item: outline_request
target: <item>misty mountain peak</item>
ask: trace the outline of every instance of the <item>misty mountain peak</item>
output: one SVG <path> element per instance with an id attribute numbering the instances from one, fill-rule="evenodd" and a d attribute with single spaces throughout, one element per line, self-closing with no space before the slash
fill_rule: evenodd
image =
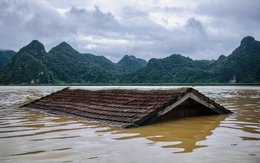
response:
<path id="1" fill-rule="evenodd" d="M 43 44 L 37 40 L 34 40 L 31 42 L 26 46 L 21 49 L 18 53 L 22 53 L 26 52 L 34 56 L 40 56 L 44 54 L 46 54 L 45 48 Z"/>
<path id="2" fill-rule="evenodd" d="M 60 44 L 55 47 L 58 48 L 56 47 L 61 48 L 69 50 L 73 49 L 74 50 L 71 45 L 66 42 L 61 42 Z"/>
<path id="3" fill-rule="evenodd" d="M 141 64 L 145 65 L 147 63 L 144 59 L 138 58 L 134 57 L 136 56 L 130 55 L 126 55 L 118 62 L 119 66 L 121 64 L 125 64 L 125 62 L 130 63 L 128 64 L 133 64 L 130 62 L 139 62 Z"/>
<path id="4" fill-rule="evenodd" d="M 79 52 L 74 49 L 74 47 L 73 49 L 71 45 L 66 42 L 61 42 L 60 44 L 52 48 L 49 52 L 50 53 L 55 53 L 57 51 L 66 51 L 72 53 L 76 53 L 74 52 L 78 53 Z"/>
<path id="5" fill-rule="evenodd" d="M 138 58 L 134 57 L 136 56 L 130 55 L 125 55 L 117 64 L 119 67 L 122 73 L 128 73 L 136 70 L 140 68 L 145 66 L 147 63 L 144 59 Z"/>
<path id="6" fill-rule="evenodd" d="M 72 48 L 67 42 L 62 42 L 57 46 L 62 46 Z"/>
<path id="7" fill-rule="evenodd" d="M 250 45 L 255 42 L 255 38 L 254 38 L 251 36 L 246 36 L 248 37 L 244 37 L 241 42 L 240 46 L 245 47 L 249 46 Z"/>

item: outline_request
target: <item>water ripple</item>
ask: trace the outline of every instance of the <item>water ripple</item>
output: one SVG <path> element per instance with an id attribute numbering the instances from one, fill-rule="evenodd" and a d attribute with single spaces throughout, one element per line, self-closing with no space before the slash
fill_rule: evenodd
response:
<path id="1" fill-rule="evenodd" d="M 160 162 L 171 162 L 175 160 L 179 162 L 256 162 L 260 160 L 260 87 L 231 87 L 194 87 L 202 93 L 234 112 L 234 114 L 217 116 L 209 116 L 189 118 L 151 125 L 138 128 L 126 129 L 120 129 L 97 123 L 66 117 L 62 117 L 18 108 L 23 104 L 65 87 L 0 87 L 0 100 L 1 104 L 0 109 L 0 162 L 42 162 L 87 162 L 91 161 L 96 162 Z M 168 89 L 174 87 L 165 87 L 162 89 Z"/>

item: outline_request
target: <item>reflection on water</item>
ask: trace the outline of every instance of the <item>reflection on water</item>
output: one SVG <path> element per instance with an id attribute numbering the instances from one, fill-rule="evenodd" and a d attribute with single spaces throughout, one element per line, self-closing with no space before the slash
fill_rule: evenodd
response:
<path id="1" fill-rule="evenodd" d="M 194 87 L 198 90 L 234 112 L 234 114 L 217 116 L 207 116 L 181 119 L 173 121 L 155 124 L 138 128 L 124 129 L 120 129 L 97 123 L 73 118 L 57 116 L 19 108 L 22 104 L 46 95 L 64 87 L 0 87 L 0 162 L 159 162 L 193 162 L 197 161 L 202 162 L 260 162 L 260 87 Z M 160 87 L 160 89 L 168 89 L 173 87 Z M 137 87 L 143 89 L 151 89 L 147 87 Z M 100 89 L 100 87 L 94 87 L 94 89 Z M 159 87 L 151 87 L 155 89 Z"/>
<path id="2" fill-rule="evenodd" d="M 166 148 L 178 148 L 176 153 L 181 153 L 192 152 L 195 148 L 205 147 L 205 145 L 196 144 L 200 141 L 206 140 L 206 137 L 211 135 L 213 130 L 219 125 L 221 121 L 225 119 L 229 115 L 223 115 L 219 116 L 205 116 L 198 118 L 188 118 L 176 120 L 170 122 L 166 122 L 158 124 L 151 125 L 139 128 L 134 128 L 126 130 L 122 130 L 117 133 L 136 133 L 136 135 L 120 137 L 115 140 L 125 140 L 135 138 L 139 138 L 141 137 L 146 138 L 154 143 L 159 142 L 168 142 L 168 144 L 161 147 Z"/>

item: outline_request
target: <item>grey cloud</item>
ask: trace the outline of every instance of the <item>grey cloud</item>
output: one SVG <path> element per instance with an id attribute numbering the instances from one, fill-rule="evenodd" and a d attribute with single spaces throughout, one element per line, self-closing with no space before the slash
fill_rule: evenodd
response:
<path id="1" fill-rule="evenodd" d="M 48 8 L 44 8 L 41 3 L 32 3 L 30 4 L 26 1 L 20 0 L 22 1 L 14 0 L 4 0 L 0 2 L 0 17 L 3 22 L 0 26 L 1 27 L 0 36 L 1 37 L 0 42 L 1 45 L 10 49 L 17 50 L 25 45 L 35 39 L 48 43 L 50 40 L 54 39 L 60 31 L 58 26 L 59 24 L 59 14 L 52 9 Z"/>
<path id="2" fill-rule="evenodd" d="M 213 57 L 203 53 L 203 49 L 207 49 L 208 45 L 210 50 L 217 41 L 212 41 L 207 38 L 207 34 L 201 21 L 193 17 L 188 20 L 185 26 L 185 30 L 181 30 L 175 29 L 170 31 L 150 20 L 147 14 L 144 13 L 135 9 L 133 10 L 129 8 L 127 10 L 123 21 L 119 21 L 110 13 L 103 13 L 97 6 L 94 11 L 88 11 L 84 9 L 72 8 L 66 15 L 66 21 L 72 29 L 69 31 L 75 30 L 75 33 L 86 36 L 92 36 L 94 40 L 85 40 L 81 42 L 71 41 L 70 42 L 82 52 L 88 52 L 105 56 L 116 61 L 126 54 L 132 54 L 145 59 L 156 58 L 161 58 L 174 53 L 179 53 L 197 59 L 201 58 L 206 59 Z M 98 42 L 98 40 L 104 38 L 129 41 L 127 44 L 113 44 Z M 85 49 L 83 48 L 88 45 L 95 45 L 96 47 L 89 49 Z M 218 54 L 214 54 L 214 58 L 218 58 Z M 208 49 L 207 52 L 213 54 Z"/>
<path id="3" fill-rule="evenodd" d="M 104 44 L 89 40 L 84 41 L 85 44 L 96 44 L 97 48 L 90 49 L 89 52 L 108 56 L 108 57 L 113 58 L 117 57 L 117 60 L 126 54 L 132 54 L 137 55 L 146 59 L 152 58 L 151 52 L 154 48 L 150 46 L 157 40 L 164 40 L 167 35 L 168 31 L 164 28 L 154 23 L 153 21 L 149 20 L 145 13 L 136 10 L 132 11 L 128 10 L 127 13 L 133 13 L 128 15 L 124 20 L 120 22 L 110 13 L 103 13 L 97 6 L 93 12 L 82 9 L 73 8 L 66 14 L 67 20 L 70 24 L 76 28 L 78 33 L 87 36 L 93 36 L 93 39 L 98 39 L 103 37 L 117 40 L 125 40 L 129 42 L 125 44 L 111 45 Z M 75 22 L 80 22 L 77 26 Z M 80 45 L 76 45 L 76 46 L 80 47 Z M 81 49 L 83 51 L 87 49 Z M 81 48 L 83 47 L 81 43 Z M 159 47 L 157 47 L 158 52 Z M 141 56 L 138 54 L 143 54 Z"/>
<path id="4" fill-rule="evenodd" d="M 93 10 L 88 10 L 76 5 L 62 15 L 46 1 L 8 0 L 0 0 L 0 44 L 4 49 L 9 48 L 17 50 L 28 43 L 33 39 L 37 39 L 45 45 L 47 50 L 59 44 L 60 42 L 65 41 L 72 45 L 78 51 L 84 53 L 91 53 L 99 55 L 103 55 L 116 62 L 126 54 L 131 54 L 147 60 L 151 58 L 162 58 L 177 53 L 196 59 L 216 59 L 220 54 L 229 55 L 239 43 L 244 36 L 249 35 L 259 38 L 259 22 L 255 21 L 259 18 L 259 13 L 256 9 L 259 3 L 247 4 L 243 1 L 237 1 L 231 0 L 225 1 L 202 2 L 196 9 L 170 6 L 163 8 L 152 8 L 146 11 L 142 11 L 133 7 L 127 7 L 123 8 L 120 16 L 115 15 L 111 12 L 104 12 L 96 5 Z M 158 10 L 163 13 L 178 14 L 185 14 L 189 10 L 194 10 L 194 14 L 190 17 L 184 25 L 179 28 L 167 29 L 150 19 L 148 12 L 153 12 Z M 206 23 L 200 19 L 201 16 L 209 19 Z M 55 6 L 59 6 L 60 1 L 55 1 Z M 243 9 L 243 5 L 247 6 L 250 9 Z M 210 27 L 218 32 L 211 32 Z M 234 10 L 231 9 L 233 4 Z M 226 4 L 226 6 L 221 5 Z"/>
<path id="5" fill-rule="evenodd" d="M 211 26 L 217 28 L 221 29 L 224 33 L 237 33 L 237 37 L 243 37 L 243 36 L 248 35 L 255 35 L 255 37 L 259 37 L 260 19 L 260 14 L 259 10 L 260 6 L 260 1 L 250 0 L 245 1 L 243 0 L 236 0 L 238 1 L 230 0 L 220 0 L 218 1 L 209 2 L 205 3 L 201 3 L 197 8 L 196 11 L 197 13 L 211 18 Z M 238 32 L 240 35 L 238 36 Z"/>
<path id="6" fill-rule="evenodd" d="M 201 22 L 193 17 L 189 19 L 188 20 L 186 25 L 186 29 L 189 30 L 191 30 L 193 32 L 199 32 L 201 34 L 205 34 L 205 30 Z"/>
<path id="7" fill-rule="evenodd" d="M 197 13 L 198 11 L 199 13 L 209 15 L 217 17 L 228 18 L 241 19 L 246 19 L 259 20 L 260 18 L 260 14 L 259 10 L 260 6 L 260 1 L 252 0 L 246 0 L 248 1 L 242 0 L 235 0 L 237 1 L 231 0 L 219 0 L 217 1 L 209 2 L 205 3 L 205 2 L 200 4 L 197 9 Z"/>
<path id="8" fill-rule="evenodd" d="M 26 15 L 26 11 L 29 10 L 28 5 L 24 2 L 12 1 L 6 0 L 2 0 L 4 1 L 0 1 L 0 45 L 6 46 L 2 48 L 14 49 L 12 50 L 18 50 L 16 46 L 22 46 L 24 37 L 23 32 L 24 28 L 23 30 L 24 21 L 27 17 Z"/>
<path id="9" fill-rule="evenodd" d="M 80 9 L 73 7 L 65 14 L 66 18 L 65 19 L 69 26 L 70 26 L 78 30 L 77 32 L 82 32 L 92 34 L 103 34 L 110 31 L 114 32 L 121 28 L 120 25 L 111 13 L 102 13 L 98 7 L 96 6 L 94 11 L 88 11 L 84 9 Z"/>
<path id="10" fill-rule="evenodd" d="M 59 22 L 55 21 L 54 22 L 50 21 L 46 21 L 46 17 L 45 19 L 42 15 L 35 14 L 25 25 L 25 27 L 28 31 L 29 32 L 30 30 L 31 35 L 40 39 L 40 38 L 48 36 L 52 36 L 52 37 L 56 35 L 60 30 Z"/>

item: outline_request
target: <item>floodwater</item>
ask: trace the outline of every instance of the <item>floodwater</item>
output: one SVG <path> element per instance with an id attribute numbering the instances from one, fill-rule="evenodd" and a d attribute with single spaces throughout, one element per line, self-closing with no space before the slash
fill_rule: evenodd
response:
<path id="1" fill-rule="evenodd" d="M 150 125 L 138 128 L 126 129 L 122 129 L 84 120 L 67 117 L 63 117 L 20 108 L 19 106 L 63 88 L 65 87 L 48 87 L 42 86 L 28 87 L 2 86 L 0 89 L 0 163 L 12 162 L 21 163 L 36 162 L 43 163 L 58 162 L 63 163 L 76 162 L 116 162 L 120 163 L 127 162 L 168 162 L 187 163 L 191 162 L 214 163 L 224 162 L 231 163 L 260 163 L 260 87 L 246 86 L 215 86 L 195 87 L 197 90 L 234 112 L 233 114 L 216 116 L 207 116 L 181 119 L 167 122 Z M 132 88 L 137 89 L 168 89 L 177 87 L 122 87 L 128 89 Z M 81 87 L 87 89 L 109 89 L 118 87 Z"/>

